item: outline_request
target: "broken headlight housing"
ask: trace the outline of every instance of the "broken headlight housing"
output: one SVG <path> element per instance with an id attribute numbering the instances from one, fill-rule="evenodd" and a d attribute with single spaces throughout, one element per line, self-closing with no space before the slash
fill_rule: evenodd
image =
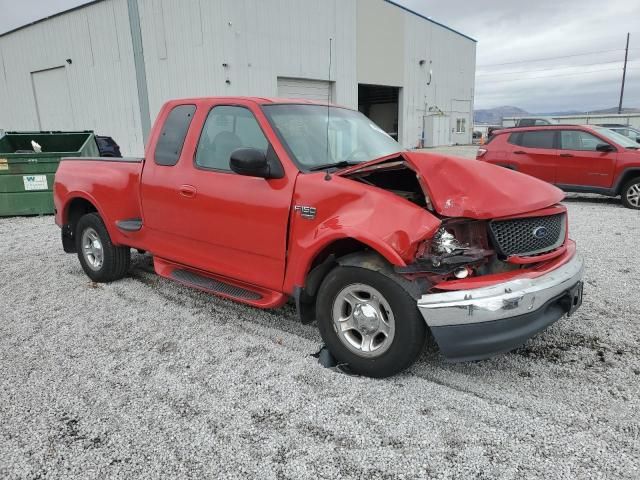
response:
<path id="1" fill-rule="evenodd" d="M 396 269 L 399 273 L 429 273 L 439 275 L 455 274 L 456 278 L 464 278 L 473 272 L 468 267 L 482 262 L 489 256 L 493 254 L 491 250 L 469 245 L 458 240 L 453 233 L 442 226 L 425 246 L 422 252 L 418 254 L 415 263 Z"/>
<path id="2" fill-rule="evenodd" d="M 455 236 L 443 227 L 437 231 L 432 240 L 431 246 L 434 253 L 439 254 L 450 254 L 457 251 L 467 249 L 468 245 L 460 242 L 454 237 Z"/>

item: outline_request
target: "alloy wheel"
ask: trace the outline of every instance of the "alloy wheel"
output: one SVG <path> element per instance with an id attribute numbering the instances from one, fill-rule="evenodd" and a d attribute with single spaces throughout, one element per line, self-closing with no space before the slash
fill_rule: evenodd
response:
<path id="1" fill-rule="evenodd" d="M 332 309 L 334 329 L 342 343 L 350 350 L 358 355 L 366 357 L 378 357 L 388 350 L 393 341 L 395 333 L 395 321 L 393 313 L 388 302 L 379 291 L 368 285 L 362 284 L 351 284 L 342 289 L 335 298 Z"/>
<path id="2" fill-rule="evenodd" d="M 87 264 L 92 270 L 96 271 L 101 269 L 104 261 L 104 252 L 102 243 L 96 231 L 92 228 L 88 228 L 83 231 L 81 242 L 83 255 Z"/>
<path id="3" fill-rule="evenodd" d="M 629 187 L 626 192 L 626 196 L 627 200 L 633 207 L 640 208 L 640 182 L 635 184 L 634 184 Z"/>

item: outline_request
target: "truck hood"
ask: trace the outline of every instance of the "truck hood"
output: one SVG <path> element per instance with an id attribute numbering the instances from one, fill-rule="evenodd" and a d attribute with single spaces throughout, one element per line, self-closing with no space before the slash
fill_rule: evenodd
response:
<path id="1" fill-rule="evenodd" d="M 435 211 L 442 216 L 478 219 L 487 219 L 513 216 L 534 211 L 556 204 L 564 198 L 564 193 L 552 185 L 532 177 L 512 170 L 482 162 L 437 154 L 413 152 L 402 152 L 401 157 L 416 173 L 421 186 L 428 197 Z M 380 171 L 384 169 L 386 162 L 396 167 L 400 158 L 396 155 L 379 159 L 349 168 L 340 172 L 340 176 L 346 176 L 369 169 Z"/>

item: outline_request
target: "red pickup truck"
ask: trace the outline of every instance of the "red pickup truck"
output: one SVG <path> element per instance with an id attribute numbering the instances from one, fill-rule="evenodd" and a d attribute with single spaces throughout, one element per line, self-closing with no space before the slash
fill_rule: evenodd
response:
<path id="1" fill-rule="evenodd" d="M 96 282 L 115 281 L 128 273 L 131 247 L 152 253 L 157 274 L 201 290 L 263 308 L 277 308 L 292 298 L 303 323 L 317 321 L 323 340 L 336 359 L 362 375 L 387 377 L 411 365 L 423 348 L 428 332 L 432 334 L 445 358 L 455 361 L 480 359 L 515 348 L 581 304 L 583 263 L 568 235 L 566 208 L 559 204 L 564 195 L 556 187 L 523 174 L 487 164 L 433 154 L 403 151 L 386 133 L 357 111 L 310 102 L 244 98 L 198 98 L 170 101 L 163 106 L 151 134 L 144 159 L 92 158 L 65 158 L 57 171 L 54 188 L 57 224 L 62 228 L 63 250 L 77 253 L 85 273 Z"/>
<path id="2" fill-rule="evenodd" d="M 608 128 L 586 125 L 554 125 L 502 130 L 495 132 L 488 143 L 478 149 L 476 159 L 528 174 L 551 183 L 566 191 L 573 192 L 595 193 L 610 196 L 621 196 L 623 206 L 634 209 L 640 209 L 640 146 L 635 141 Z"/>

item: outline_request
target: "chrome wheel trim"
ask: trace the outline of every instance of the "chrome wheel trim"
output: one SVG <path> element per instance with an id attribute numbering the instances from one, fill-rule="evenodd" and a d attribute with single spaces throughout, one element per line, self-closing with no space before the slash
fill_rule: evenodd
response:
<path id="1" fill-rule="evenodd" d="M 640 206 L 640 182 L 632 185 L 627 189 L 626 194 L 627 201 L 634 207 L 639 208 Z"/>
<path id="2" fill-rule="evenodd" d="M 352 352 L 363 357 L 378 357 L 387 351 L 393 342 L 395 334 L 395 321 L 393 313 L 388 302 L 379 291 L 369 285 L 361 284 L 352 284 L 343 288 L 336 296 L 332 307 L 333 327 L 339 339 Z"/>
<path id="3" fill-rule="evenodd" d="M 81 241 L 83 255 L 87 264 L 92 270 L 97 271 L 101 269 L 104 262 L 104 252 L 102 243 L 97 233 L 93 228 L 89 227 L 83 231 Z"/>

